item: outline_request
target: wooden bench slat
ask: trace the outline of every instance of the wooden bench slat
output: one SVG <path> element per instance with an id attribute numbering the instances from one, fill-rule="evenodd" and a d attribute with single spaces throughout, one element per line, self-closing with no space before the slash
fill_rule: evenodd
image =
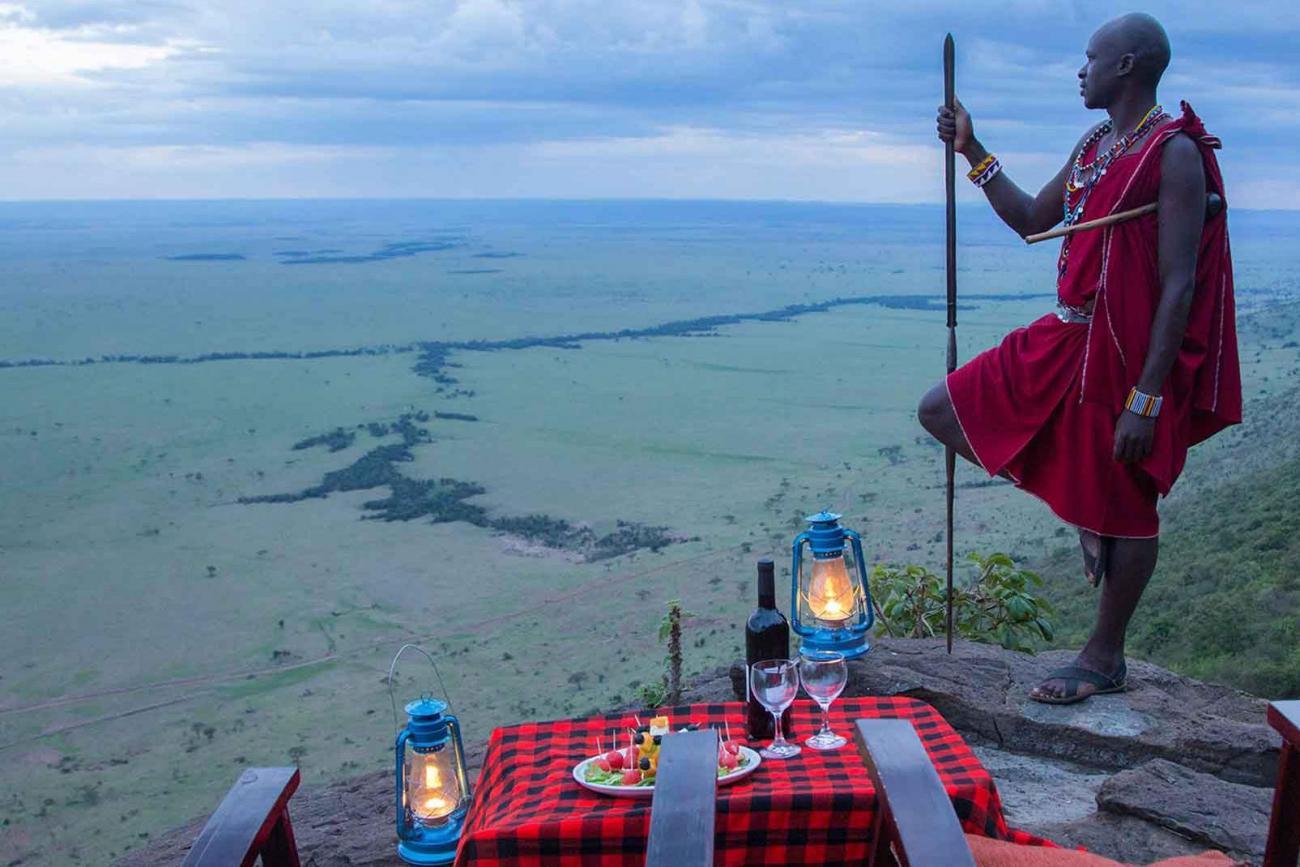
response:
<path id="1" fill-rule="evenodd" d="M 717 733 L 711 729 L 673 734 L 663 738 L 654 790 L 646 865 L 650 867 L 712 867 L 714 854 L 718 747 Z"/>
<path id="2" fill-rule="evenodd" d="M 855 738 L 877 794 L 876 846 L 887 845 L 891 839 L 897 839 L 896 855 L 901 865 L 961 867 L 974 867 L 975 863 L 951 803 L 940 779 L 910 721 L 899 719 L 873 719 L 855 721 Z"/>
<path id="3" fill-rule="evenodd" d="M 298 865 L 298 860 L 287 812 L 287 802 L 299 786 L 300 774 L 296 767 L 251 768 L 244 771 L 205 825 L 183 862 L 182 867 L 251 867 L 269 840 L 271 847 L 266 864 Z"/>
<path id="4" fill-rule="evenodd" d="M 1264 867 L 1295 867 L 1300 856 L 1300 700 L 1270 702 L 1268 710 L 1268 721 L 1283 737 L 1268 836 L 1263 863 Z"/>
<path id="5" fill-rule="evenodd" d="M 1268 709 L 1268 721 L 1271 726 L 1280 733 L 1287 742 L 1300 746 L 1300 700 L 1272 701 Z"/>

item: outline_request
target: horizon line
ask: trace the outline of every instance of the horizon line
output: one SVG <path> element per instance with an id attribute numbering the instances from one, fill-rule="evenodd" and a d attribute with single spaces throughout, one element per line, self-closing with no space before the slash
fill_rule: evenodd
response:
<path id="1" fill-rule="evenodd" d="M 277 203 L 300 202 L 493 202 L 644 203 L 773 204 L 840 206 L 913 207 L 942 207 L 943 200 L 897 201 L 830 199 L 643 196 L 601 196 L 579 197 L 545 196 L 398 196 L 360 195 L 353 196 L 181 197 L 176 196 L 138 197 L 102 197 L 0 198 L 0 206 L 9 205 L 147 203 Z M 1296 207 L 1280 208 L 1236 207 L 1231 210 L 1259 213 L 1291 213 L 1300 211 L 1300 203 Z M 967 208 L 987 203 L 969 200 L 956 202 L 959 208 Z"/>

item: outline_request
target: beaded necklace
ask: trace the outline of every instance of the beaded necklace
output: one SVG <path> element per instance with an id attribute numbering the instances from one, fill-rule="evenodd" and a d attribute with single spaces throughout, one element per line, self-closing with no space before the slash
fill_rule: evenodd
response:
<path id="1" fill-rule="evenodd" d="M 1068 227 L 1077 222 L 1082 215 L 1091 192 L 1113 162 L 1125 154 L 1135 142 L 1141 139 L 1156 126 L 1169 117 L 1160 105 L 1154 105 L 1132 131 L 1117 138 L 1110 148 L 1103 153 L 1099 153 L 1089 162 L 1085 164 L 1083 159 L 1088 150 L 1113 128 L 1113 123 L 1109 119 L 1097 127 L 1080 148 L 1065 182 L 1063 225 Z M 1058 267 L 1058 282 L 1065 274 L 1072 235 L 1067 235 L 1063 242 Z M 1081 192 L 1078 200 L 1072 207 L 1071 196 Z"/>

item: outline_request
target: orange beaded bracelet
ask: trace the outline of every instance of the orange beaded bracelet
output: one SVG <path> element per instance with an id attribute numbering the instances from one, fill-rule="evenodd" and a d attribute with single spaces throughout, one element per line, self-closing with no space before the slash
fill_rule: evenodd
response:
<path id="1" fill-rule="evenodd" d="M 1153 418 L 1159 415 L 1163 402 L 1163 397 L 1145 394 L 1133 386 L 1125 402 L 1125 409 L 1142 417 Z"/>

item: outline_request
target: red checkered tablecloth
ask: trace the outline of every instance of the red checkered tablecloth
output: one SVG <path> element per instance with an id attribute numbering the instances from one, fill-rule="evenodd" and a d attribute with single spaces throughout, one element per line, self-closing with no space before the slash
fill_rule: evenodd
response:
<path id="1" fill-rule="evenodd" d="M 765 761 L 752 776 L 719 789 L 714 863 L 781 865 L 865 865 L 876 801 L 874 790 L 851 737 L 851 720 L 866 718 L 905 718 L 912 721 L 967 832 L 1028 844 L 1052 844 L 1007 827 L 994 781 L 962 739 L 934 708 L 913 698 L 846 698 L 832 705 L 832 727 L 850 739 L 850 745 L 831 753 L 806 749 L 794 759 Z M 570 775 L 576 763 L 594 754 L 596 737 L 632 726 L 632 714 L 614 714 L 583 719 L 527 724 L 497 729 L 491 736 L 458 854 L 457 865 L 566 865 L 598 867 L 644 865 L 651 801 L 600 796 L 579 786 Z M 736 738 L 744 734 L 745 705 L 734 702 L 675 707 L 666 711 L 674 726 L 692 722 L 721 729 L 725 720 Z M 820 711 L 810 701 L 797 701 L 793 710 L 793 733 L 801 741 L 819 726 Z"/>

